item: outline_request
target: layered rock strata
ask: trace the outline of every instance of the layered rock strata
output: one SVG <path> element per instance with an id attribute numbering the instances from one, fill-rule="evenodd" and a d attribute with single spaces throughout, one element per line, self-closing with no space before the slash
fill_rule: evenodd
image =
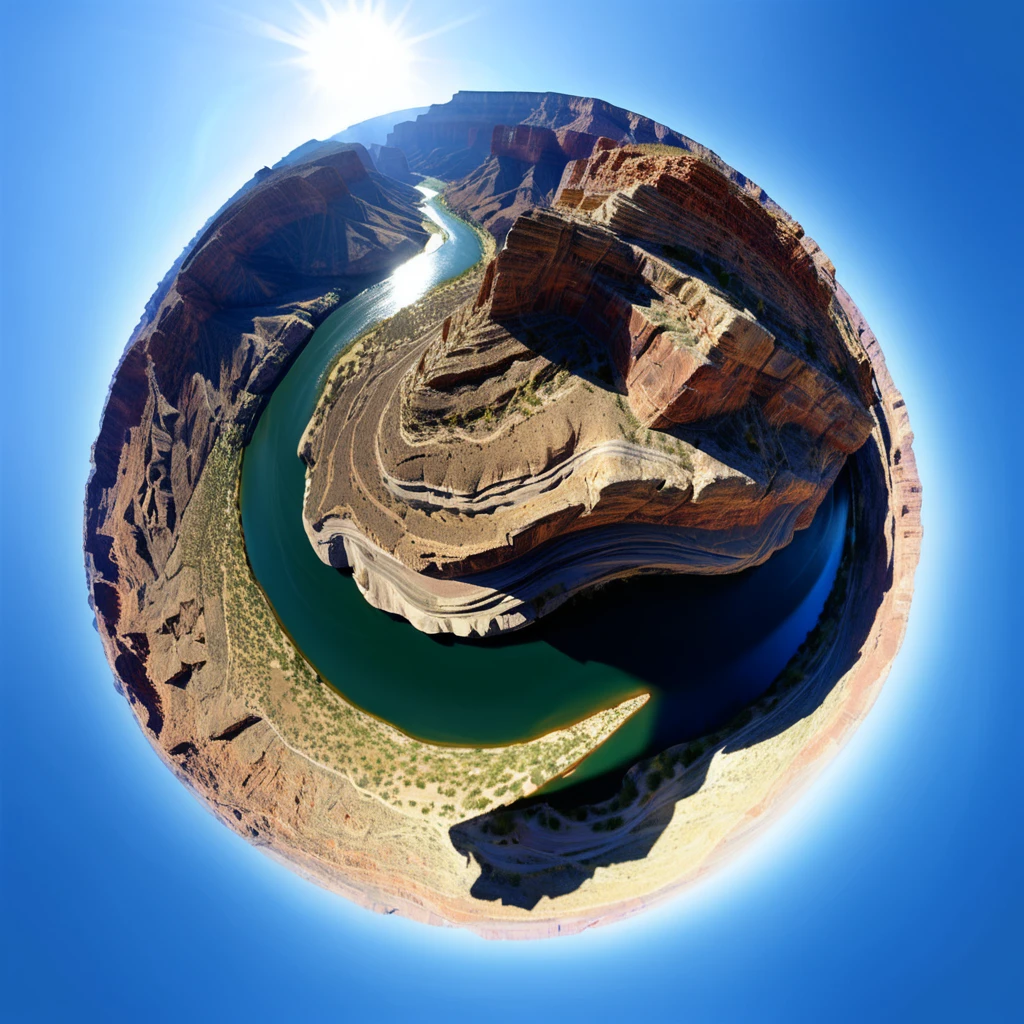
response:
<path id="1" fill-rule="evenodd" d="M 445 191 L 445 200 L 452 210 L 485 228 L 501 245 L 514 221 L 523 213 L 535 208 L 550 206 L 568 163 L 591 155 L 596 148 L 611 148 L 621 141 L 566 128 L 556 129 L 520 123 L 514 126 L 496 125 L 492 135 L 490 156 L 464 178 L 451 184 Z"/>
<path id="2" fill-rule="evenodd" d="M 598 99 L 554 93 L 460 91 L 447 103 L 434 105 L 414 120 L 397 124 L 388 137 L 388 144 L 403 149 L 414 171 L 448 180 L 461 179 L 489 158 L 495 127 L 522 125 L 600 136 L 637 143 L 662 143 L 687 147 L 696 144 L 671 129 L 648 118 Z"/>
<path id="3" fill-rule="evenodd" d="M 243 438 L 253 414 L 324 308 L 319 302 L 278 297 L 268 309 L 249 310 L 249 327 L 182 338 L 183 378 L 211 400 L 169 413 L 167 396 L 154 393 L 152 379 L 160 371 L 145 342 L 168 309 L 185 300 L 173 295 L 181 258 L 150 301 L 112 385 L 86 501 L 86 552 L 93 608 L 118 685 L 159 756 L 225 826 L 320 885 L 376 910 L 435 924 L 465 926 L 491 939 L 565 935 L 639 913 L 731 858 L 784 809 L 848 740 L 872 707 L 905 634 L 921 540 L 921 492 L 906 405 L 887 371 L 879 343 L 840 285 L 834 295 L 869 359 L 872 394 L 870 438 L 852 457 L 854 487 L 847 582 L 834 593 L 823 639 L 813 654 L 800 654 L 791 682 L 755 705 L 745 726 L 706 737 L 696 750 L 671 749 L 656 761 L 661 786 L 648 789 L 649 764 L 631 771 L 634 798 L 615 807 L 580 808 L 582 821 L 541 806 L 535 814 L 483 814 L 449 829 L 417 808 L 397 809 L 360 785 L 365 764 L 383 756 L 397 764 L 417 753 L 416 742 L 359 713 L 321 683 L 281 631 L 246 568 L 236 502 L 237 464 L 203 454 L 212 434 L 221 450 L 235 418 Z M 150 545 L 151 534 L 134 526 L 150 502 L 148 474 L 140 470 L 172 433 L 173 486 L 180 497 L 166 543 Z M 310 744 L 353 728 L 370 748 L 329 762 Z M 788 220 L 758 188 L 728 167 L 726 177 L 782 220 Z M 225 205 L 218 218 L 268 178 L 266 169 Z M 825 269 L 825 258 L 804 238 L 801 243 Z M 460 767 L 471 774 L 482 766 L 470 757 L 471 753 Z M 162 359 L 176 348 L 171 342 L 152 353 Z"/>
<path id="4" fill-rule="evenodd" d="M 484 226 L 501 243 L 517 216 L 531 208 L 549 206 L 557 189 L 560 175 L 568 161 L 589 156 L 602 138 L 621 144 L 660 144 L 682 149 L 706 162 L 782 219 L 789 218 L 766 193 L 707 147 L 651 119 L 598 99 L 553 93 L 494 93 L 458 92 L 449 103 L 434 105 L 413 120 L 397 123 L 389 136 L 389 144 L 405 151 L 412 171 L 451 181 L 445 196 L 452 210 Z"/>
<path id="5" fill-rule="evenodd" d="M 448 103 L 435 105 L 414 121 L 397 124 L 388 141 L 406 152 L 412 169 L 450 181 L 444 197 L 453 211 L 485 227 L 501 244 L 516 217 L 534 207 L 549 206 L 568 161 L 589 156 L 602 139 L 618 143 L 655 143 L 703 149 L 678 133 L 650 119 L 597 99 L 551 93 L 459 93 Z"/>
<path id="6" fill-rule="evenodd" d="M 322 163 L 326 158 L 335 154 L 349 152 L 354 153 L 366 171 L 375 171 L 397 181 L 414 185 L 423 177 L 411 172 L 406 157 L 402 150 L 377 143 L 365 146 L 360 143 L 332 139 L 326 141 L 310 140 L 289 153 L 274 165 L 273 170 L 301 165 L 312 160 Z"/>
<path id="7" fill-rule="evenodd" d="M 164 282 L 125 351 L 112 382 L 93 454 L 94 467 L 86 494 L 85 542 L 90 581 L 101 629 L 122 661 L 135 657 L 118 627 L 122 612 L 161 575 L 177 539 L 179 525 L 214 443 L 226 427 L 248 429 L 267 394 L 325 314 L 385 271 L 415 253 L 428 238 L 418 206 L 423 198 L 416 190 L 367 170 L 360 152 L 331 145 L 320 158 L 263 173 L 204 230 L 169 281 Z"/>
<path id="8" fill-rule="evenodd" d="M 316 553 L 332 566 L 350 566 L 368 601 L 426 630 L 486 635 L 522 627 L 588 586 L 638 571 L 730 572 L 760 563 L 808 524 L 843 463 L 870 435 L 872 394 L 868 359 L 836 295 L 833 271 L 796 225 L 777 216 L 703 160 L 662 147 L 603 148 L 567 169 L 553 210 L 535 210 L 518 218 L 475 297 L 427 333 L 374 362 L 372 372 L 332 381 L 300 448 L 308 466 L 305 520 Z"/>

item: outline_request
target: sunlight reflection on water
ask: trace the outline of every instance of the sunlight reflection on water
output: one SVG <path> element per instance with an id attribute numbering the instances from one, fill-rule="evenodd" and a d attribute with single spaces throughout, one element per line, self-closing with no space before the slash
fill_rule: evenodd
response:
<path id="1" fill-rule="evenodd" d="M 429 257 L 447 240 L 447 233 L 437 212 L 430 205 L 424 205 L 421 209 L 427 217 L 437 225 L 438 231 L 431 234 L 423 251 L 400 266 L 393 272 L 388 280 L 390 287 L 389 301 L 396 310 L 412 303 L 424 295 L 433 282 L 436 270 L 434 263 Z M 419 185 L 419 190 L 428 201 L 437 195 L 436 191 Z"/>

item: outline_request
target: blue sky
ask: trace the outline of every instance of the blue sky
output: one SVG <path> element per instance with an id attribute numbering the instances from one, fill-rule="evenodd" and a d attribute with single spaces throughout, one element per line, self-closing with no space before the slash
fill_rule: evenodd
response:
<path id="1" fill-rule="evenodd" d="M 500 945 L 370 914 L 309 886 L 217 824 L 157 761 L 114 688 L 86 604 L 81 557 L 81 496 L 105 390 L 121 349 L 155 284 L 200 223 L 252 172 L 302 142 L 378 112 L 388 59 L 328 105 L 281 44 L 253 30 L 254 21 L 295 24 L 291 3 L 46 2 L 4 5 L 2 316 L 2 616 L 7 640 L 2 728 L 3 982 L 0 1011 L 9 1020 L 410 1019 L 486 1014 L 494 1019 L 879 1020 L 1018 1020 L 1022 854 L 1018 624 L 1021 327 L 1019 178 L 1021 13 L 1018 5 L 868 2 L 604 3 L 435 4 L 414 0 L 408 17 L 415 34 L 457 23 L 423 44 L 414 102 L 444 101 L 455 88 L 548 89 L 598 96 L 656 118 L 709 145 L 763 187 L 817 238 L 878 335 L 911 414 L 924 489 L 925 544 L 908 638 L 876 708 L 852 742 L 787 817 L 730 869 L 659 910 L 618 927 L 555 943 Z"/>

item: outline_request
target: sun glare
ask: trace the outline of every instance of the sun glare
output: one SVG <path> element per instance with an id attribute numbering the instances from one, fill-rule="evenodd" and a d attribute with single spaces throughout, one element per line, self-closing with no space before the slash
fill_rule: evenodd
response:
<path id="1" fill-rule="evenodd" d="M 288 29 L 264 23 L 260 26 L 265 34 L 297 51 L 291 62 L 307 72 L 314 92 L 332 104 L 352 108 L 364 97 L 373 97 L 373 107 L 381 109 L 409 104 L 417 81 L 416 64 L 423 59 L 417 52 L 417 43 L 436 34 L 436 30 L 413 37 L 406 33 L 405 23 L 408 6 L 392 17 L 383 2 L 368 0 L 340 3 L 321 0 L 319 9 L 313 10 L 297 4 L 298 24 Z"/>

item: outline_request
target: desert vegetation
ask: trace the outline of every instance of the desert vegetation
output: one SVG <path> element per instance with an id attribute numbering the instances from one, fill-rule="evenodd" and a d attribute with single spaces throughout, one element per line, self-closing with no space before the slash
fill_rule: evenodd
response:
<path id="1" fill-rule="evenodd" d="M 238 432 L 229 432 L 219 440 L 208 462 L 180 536 L 182 562 L 199 572 L 204 596 L 221 599 L 228 647 L 229 685 L 244 692 L 247 706 L 272 724 L 286 744 L 327 769 L 342 774 L 363 791 L 404 812 L 449 821 L 512 802 L 570 768 L 636 711 L 646 698 L 642 695 L 571 726 L 525 743 L 504 747 L 462 748 L 423 743 L 350 704 L 312 669 L 280 626 L 247 561 L 236 493 L 242 454 Z"/>

